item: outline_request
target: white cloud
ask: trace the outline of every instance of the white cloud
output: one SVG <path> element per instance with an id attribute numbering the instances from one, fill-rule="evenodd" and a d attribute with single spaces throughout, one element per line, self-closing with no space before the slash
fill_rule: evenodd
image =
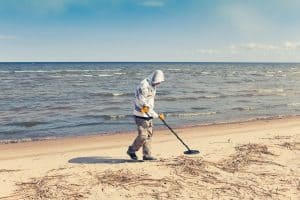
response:
<path id="1" fill-rule="evenodd" d="M 251 43 L 247 43 L 249 44 L 244 44 L 240 45 L 240 48 L 247 50 L 264 50 L 269 51 L 281 49 L 277 46 L 275 46 L 271 44 L 267 44 Z"/>
<path id="2" fill-rule="evenodd" d="M 211 54 L 209 55 L 214 54 L 218 53 L 218 50 L 212 49 L 199 49 L 195 51 L 197 52 L 195 53 L 204 54 Z"/>
<path id="3" fill-rule="evenodd" d="M 300 42 L 294 41 L 285 41 L 287 42 L 273 43 L 255 42 L 247 43 L 233 44 L 229 46 L 222 46 L 210 48 L 196 49 L 188 51 L 184 53 L 178 55 L 182 56 L 187 57 L 191 60 L 220 61 L 231 61 L 264 62 L 299 62 L 300 54 Z"/>
<path id="4" fill-rule="evenodd" d="M 148 7 L 162 7 L 166 4 L 166 0 L 140 0 L 139 3 L 140 5 Z"/>
<path id="5" fill-rule="evenodd" d="M 300 49 L 300 42 L 290 42 L 288 41 L 284 43 L 283 47 L 287 50 L 295 50 Z"/>
<path id="6" fill-rule="evenodd" d="M 290 41 L 279 44 L 274 44 L 256 43 L 249 43 L 236 45 L 232 45 L 228 48 L 230 49 L 232 53 L 236 53 L 242 51 L 259 51 L 276 52 L 291 51 L 300 50 L 300 42 L 288 42 Z"/>

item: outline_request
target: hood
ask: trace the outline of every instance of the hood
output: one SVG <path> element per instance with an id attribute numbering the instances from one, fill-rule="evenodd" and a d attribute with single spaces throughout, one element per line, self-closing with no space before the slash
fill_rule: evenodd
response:
<path id="1" fill-rule="evenodd" d="M 152 85 L 163 82 L 164 80 L 165 82 L 164 77 L 164 73 L 160 70 L 156 70 L 148 77 L 150 78 L 148 78 Z"/>

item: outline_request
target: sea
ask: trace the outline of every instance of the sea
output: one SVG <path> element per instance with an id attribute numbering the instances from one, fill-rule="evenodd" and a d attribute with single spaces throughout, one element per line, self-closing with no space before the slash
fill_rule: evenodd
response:
<path id="1" fill-rule="evenodd" d="M 136 130 L 133 115 L 133 109 L 134 91 L 139 82 L 150 75 L 154 70 L 159 69 L 165 73 L 165 81 L 157 87 L 155 106 L 156 113 L 166 113 L 166 121 L 172 127 L 176 128 L 186 126 L 232 122 L 300 115 L 300 63 L 168 63 L 126 62 L 90 62 L 86 63 L 82 62 L 37 62 L 35 63 L 0 63 L 0 142 L 5 143 L 49 139 L 70 136 L 101 134 L 124 133 Z M 159 119 L 155 119 L 154 124 L 157 129 L 165 127 Z"/>

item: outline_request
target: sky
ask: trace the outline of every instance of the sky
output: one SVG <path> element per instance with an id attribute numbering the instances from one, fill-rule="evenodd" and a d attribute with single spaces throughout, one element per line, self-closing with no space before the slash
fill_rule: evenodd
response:
<path id="1" fill-rule="evenodd" d="M 45 61 L 121 61 L 182 62 L 300 62 L 300 0 L 294 0 L 0 0 L 0 62 Z"/>

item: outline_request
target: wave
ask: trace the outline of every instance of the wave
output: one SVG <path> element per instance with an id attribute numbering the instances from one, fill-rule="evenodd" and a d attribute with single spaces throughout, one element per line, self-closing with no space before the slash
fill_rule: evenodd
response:
<path id="1" fill-rule="evenodd" d="M 22 70 L 18 71 L 11 71 L 14 73 L 56 73 L 59 71 L 53 70 L 49 71 L 39 70 Z"/>
<path id="2" fill-rule="evenodd" d="M 118 111 L 122 110 L 122 107 L 119 107 L 115 106 L 113 107 L 109 107 L 101 109 L 99 112 L 110 111 Z"/>
<path id="3" fill-rule="evenodd" d="M 5 124 L 7 126 L 13 126 L 24 127 L 28 128 L 40 125 L 47 124 L 49 123 L 46 122 L 32 121 L 29 121 L 25 122 L 16 122 Z"/>
<path id="4" fill-rule="evenodd" d="M 237 91 L 236 93 L 226 94 L 222 94 L 218 97 L 224 98 L 233 97 L 247 97 L 264 96 L 286 96 L 286 90 L 285 90 L 282 88 L 279 88 L 275 89 L 261 89 L 245 90 Z"/>
<path id="5" fill-rule="evenodd" d="M 184 113 L 167 113 L 166 116 L 179 117 L 179 118 L 184 117 L 182 118 L 187 117 L 200 116 L 213 115 L 217 114 L 217 112 L 188 112 Z"/>
<path id="6" fill-rule="evenodd" d="M 196 110 L 205 110 L 209 108 L 205 107 L 191 107 L 191 109 Z"/>
<path id="7" fill-rule="evenodd" d="M 158 100 L 161 101 L 166 101 L 168 102 L 182 100 L 192 100 L 207 99 L 215 99 L 220 97 L 222 96 L 216 95 L 203 95 L 205 96 L 191 97 L 163 97 Z"/>
<path id="8" fill-rule="evenodd" d="M 259 77 L 275 77 L 273 76 L 280 77 L 285 77 L 286 75 L 283 71 L 279 70 L 277 71 L 264 71 L 266 72 L 262 71 L 259 72 L 255 71 L 251 71 L 244 73 L 247 75 L 249 75 Z"/>
<path id="9" fill-rule="evenodd" d="M 57 137 L 38 137 L 36 138 L 28 138 L 16 139 L 12 139 L 0 140 L 0 144 L 6 144 L 17 143 L 28 142 L 35 141 L 50 140 L 57 139 Z"/>
<path id="10" fill-rule="evenodd" d="M 11 111 L 18 112 L 29 108 L 26 106 L 21 106 L 19 107 L 14 107 L 10 109 L 7 110 L 9 111 Z"/>
<path id="11" fill-rule="evenodd" d="M 63 76 L 68 77 L 97 77 L 95 76 L 102 77 L 110 77 L 115 75 L 111 74 L 100 74 L 96 75 L 90 74 L 66 74 L 62 76 L 65 77 Z"/>
<path id="12" fill-rule="evenodd" d="M 123 119 L 127 118 L 131 118 L 134 116 L 132 115 L 109 115 L 103 114 L 105 115 L 87 115 L 83 116 L 83 118 L 98 119 L 109 120 L 107 121 L 114 120 Z"/>
<path id="13" fill-rule="evenodd" d="M 251 107 L 236 107 L 232 108 L 232 110 L 243 111 L 248 111 L 255 110 L 255 108 Z"/>
<path id="14" fill-rule="evenodd" d="M 285 90 L 282 88 L 277 88 L 275 89 L 260 89 L 254 90 L 255 93 L 262 96 L 274 96 L 272 95 L 279 96 L 286 96 Z"/>
<path id="15" fill-rule="evenodd" d="M 112 93 L 112 96 L 130 96 L 128 95 L 132 96 L 131 95 L 130 93 L 125 94 L 127 93 Z"/>
<path id="16" fill-rule="evenodd" d="M 47 108 L 49 110 L 71 110 L 75 108 L 72 106 L 47 106 L 44 108 Z"/>
<path id="17" fill-rule="evenodd" d="M 292 72 L 292 74 L 300 74 L 300 71 L 294 71 L 296 72 Z"/>
<path id="18" fill-rule="evenodd" d="M 265 72 L 259 71 L 249 71 L 244 73 L 247 75 L 248 75 L 256 77 L 263 77 L 267 74 Z"/>
<path id="19" fill-rule="evenodd" d="M 115 75 L 116 73 L 112 74 L 96 74 L 98 75 L 92 74 L 70 74 L 54 75 L 49 76 L 52 78 L 57 78 L 72 77 L 111 77 Z"/>
<path id="20" fill-rule="evenodd" d="M 182 71 L 182 69 L 176 68 L 170 68 L 166 70 L 169 71 L 179 71 L 177 72 Z"/>
<path id="21" fill-rule="evenodd" d="M 105 119 L 106 120 L 115 120 L 122 119 L 130 117 L 132 117 L 132 115 L 102 115 L 101 117 Z"/>
<path id="22" fill-rule="evenodd" d="M 274 89 L 260 89 L 254 90 L 260 93 L 265 93 L 280 92 L 284 92 L 284 89 L 282 88 L 278 88 Z"/>
<path id="23" fill-rule="evenodd" d="M 242 82 L 240 81 L 228 80 L 230 81 L 224 81 L 224 83 L 231 84 L 238 84 Z"/>
<path id="24" fill-rule="evenodd" d="M 200 97 L 200 98 L 209 99 L 213 99 L 221 97 L 218 95 L 207 95 L 205 96 Z"/>
<path id="25" fill-rule="evenodd" d="M 201 74 L 204 75 L 210 75 L 211 73 L 206 71 L 202 71 Z"/>
<path id="26" fill-rule="evenodd" d="M 129 96 L 127 97 L 132 96 L 135 94 L 131 93 L 123 93 L 119 92 L 109 93 L 105 92 L 103 93 L 90 93 L 89 96 L 109 97 L 114 97 L 121 96 L 125 97 L 123 96 Z"/>
<path id="27" fill-rule="evenodd" d="M 109 77 L 113 76 L 113 74 L 98 74 L 98 77 Z"/>
<path id="28" fill-rule="evenodd" d="M 236 102 L 245 103 L 250 103 L 252 101 L 248 99 L 238 99 L 240 100 L 236 100 Z"/>
<path id="29" fill-rule="evenodd" d="M 300 102 L 293 102 L 295 103 L 291 103 L 287 104 L 287 106 L 292 107 L 299 107 L 300 106 Z"/>
<path id="30" fill-rule="evenodd" d="M 128 73 L 120 72 L 115 72 L 114 75 L 126 75 Z"/>
<path id="31" fill-rule="evenodd" d="M 65 70 L 61 69 L 63 70 L 20 70 L 4 71 L 0 71 L 0 72 L 7 73 L 39 73 L 72 73 L 89 72 L 117 72 L 122 70 L 120 69 L 79 69 Z"/>

